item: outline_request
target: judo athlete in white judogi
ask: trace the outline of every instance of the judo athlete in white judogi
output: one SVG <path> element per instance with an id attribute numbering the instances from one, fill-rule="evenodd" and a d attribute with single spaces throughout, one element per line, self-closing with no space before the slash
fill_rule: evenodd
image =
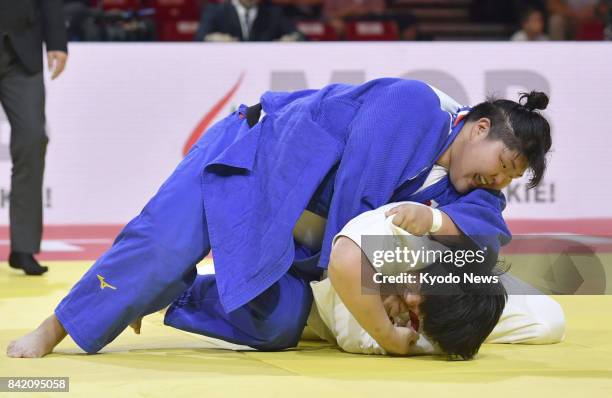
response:
<path id="1" fill-rule="evenodd" d="M 493 343 L 549 344 L 561 342 L 564 337 L 565 321 L 563 311 L 559 304 L 549 297 L 507 274 L 503 274 L 500 279 L 505 288 L 510 292 L 499 320 L 484 342 Z M 365 354 L 387 354 L 385 350 L 366 332 L 348 310 L 335 290 L 329 278 L 311 282 L 314 301 L 308 321 L 308 330 L 320 338 L 331 342 L 346 352 Z M 393 222 L 394 214 L 385 215 L 391 210 L 403 204 L 416 204 L 410 202 L 392 203 L 364 213 L 350 221 L 335 237 L 334 244 L 341 238 L 347 238 L 361 247 L 363 235 L 385 235 L 396 239 L 389 239 L 396 242 L 401 239 L 401 246 L 414 250 L 424 247 L 432 247 L 428 237 L 418 237 L 407 232 Z M 388 297 L 384 300 L 389 316 L 397 323 L 402 322 L 415 329 L 419 336 L 410 351 L 410 355 L 446 354 L 439 345 L 422 331 L 423 321 L 411 321 L 408 312 L 415 295 L 409 295 L 394 298 Z M 443 168 L 435 166 L 423 187 L 434 184 L 445 175 Z M 404 301 L 399 307 L 395 305 L 397 300 Z M 528 292 L 531 294 L 512 294 L 512 292 Z M 418 264 L 423 268 L 429 264 Z M 407 312 L 401 314 L 401 308 Z"/>

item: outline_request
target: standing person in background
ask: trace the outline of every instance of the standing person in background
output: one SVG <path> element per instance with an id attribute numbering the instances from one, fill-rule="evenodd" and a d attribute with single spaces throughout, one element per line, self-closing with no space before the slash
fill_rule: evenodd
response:
<path id="1" fill-rule="evenodd" d="M 42 47 L 44 41 L 47 53 L 47 61 L 52 80 L 58 77 L 64 69 L 67 59 L 67 41 L 62 0 L 0 0 L 0 100 L 11 126 L 11 139 L 10 148 L 13 165 L 11 183 L 10 206 L 10 221 L 11 253 L 9 257 L 9 263 L 11 267 L 23 270 L 27 275 L 41 275 L 49 269 L 40 265 L 33 256 L 40 251 L 42 235 L 42 188 L 46 148 L 48 140 L 45 130 L 45 117 L 44 106 L 45 100 Z"/>

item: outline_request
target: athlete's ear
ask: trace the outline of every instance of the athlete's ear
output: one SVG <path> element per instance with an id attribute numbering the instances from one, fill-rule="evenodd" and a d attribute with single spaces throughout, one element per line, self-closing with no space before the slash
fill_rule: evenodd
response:
<path id="1" fill-rule="evenodd" d="M 482 118 L 476 121 L 470 123 L 473 123 L 469 128 L 469 141 L 473 141 L 481 139 L 486 138 L 490 129 L 491 124 L 490 119 L 486 118 Z"/>
<path id="2" fill-rule="evenodd" d="M 477 121 L 476 122 L 477 130 L 477 134 L 482 135 L 480 134 L 484 134 L 484 136 L 488 135 L 489 131 L 491 127 L 491 122 L 489 118 L 482 118 Z"/>

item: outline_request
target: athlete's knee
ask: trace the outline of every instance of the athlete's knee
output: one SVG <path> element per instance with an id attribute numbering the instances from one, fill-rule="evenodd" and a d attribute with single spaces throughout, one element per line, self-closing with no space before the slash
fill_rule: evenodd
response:
<path id="1" fill-rule="evenodd" d="M 290 348 L 296 347 L 299 341 L 300 336 L 302 331 L 292 330 L 288 329 L 285 331 L 281 331 L 269 336 L 255 346 L 254 347 L 261 351 L 278 351 Z"/>
<path id="2" fill-rule="evenodd" d="M 305 326 L 305 322 L 301 322 L 296 318 L 299 318 L 296 313 L 294 318 L 282 319 L 267 319 L 264 327 L 257 332 L 257 343 L 253 345 L 253 347 L 263 351 L 276 351 L 294 347 L 298 344 L 300 337 Z"/>
<path id="3" fill-rule="evenodd" d="M 289 276 L 287 276 L 269 289 L 255 300 L 249 304 L 251 315 L 257 320 L 254 334 L 257 340 L 255 348 L 266 351 L 275 351 L 295 347 L 298 343 L 306 322 L 312 303 L 312 294 L 308 283 Z"/>

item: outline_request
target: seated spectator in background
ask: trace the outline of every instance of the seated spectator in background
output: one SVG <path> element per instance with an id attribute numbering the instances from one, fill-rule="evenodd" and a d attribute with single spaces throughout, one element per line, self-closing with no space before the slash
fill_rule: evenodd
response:
<path id="1" fill-rule="evenodd" d="M 331 24 L 340 37 L 344 36 L 346 29 L 346 21 L 350 19 L 356 19 L 365 18 L 369 19 L 379 17 L 383 17 L 386 11 L 386 5 L 385 0 L 323 0 L 323 8 L 322 13 L 327 22 Z"/>
<path id="2" fill-rule="evenodd" d="M 548 10 L 550 15 L 549 20 L 549 32 L 551 40 L 570 40 L 574 39 L 577 28 L 582 24 L 598 20 L 598 9 L 600 0 L 548 0 Z"/>
<path id="3" fill-rule="evenodd" d="M 302 35 L 297 31 L 293 23 L 283 13 L 282 8 L 260 0 L 228 0 L 220 4 L 210 4 L 203 10 L 198 30 L 195 37 L 195 41 L 273 41 L 277 40 L 284 41 L 295 41 L 303 39 Z"/>
<path id="4" fill-rule="evenodd" d="M 321 18 L 322 12 L 322 6 L 323 0 L 272 0 L 272 3 L 283 8 L 285 15 L 293 20 L 317 20 Z"/>
<path id="5" fill-rule="evenodd" d="M 514 33 L 510 40 L 513 41 L 542 41 L 549 40 L 548 36 L 544 32 L 544 16 L 540 10 L 533 8 L 528 8 L 522 13 L 520 21 L 522 29 Z"/>

